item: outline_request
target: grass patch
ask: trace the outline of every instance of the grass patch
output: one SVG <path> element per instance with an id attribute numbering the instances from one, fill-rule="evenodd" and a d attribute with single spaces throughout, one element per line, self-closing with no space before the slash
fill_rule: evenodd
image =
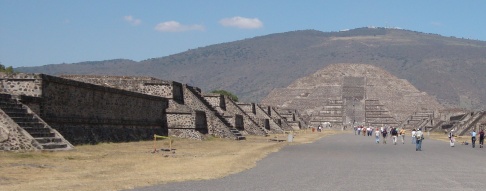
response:
<path id="1" fill-rule="evenodd" d="M 119 190 L 165 183 L 192 180 L 202 180 L 218 178 L 237 173 L 255 166 L 257 161 L 287 145 L 310 143 L 322 137 L 335 134 L 342 131 L 324 131 L 320 133 L 309 133 L 296 134 L 292 143 L 268 141 L 270 137 L 252 136 L 246 136 L 247 140 L 242 141 L 214 138 L 202 141 L 175 138 L 172 144 L 173 151 L 161 151 L 168 148 L 168 139 L 157 141 L 156 147 L 158 152 L 152 153 L 154 150 L 152 141 L 148 141 L 125 143 L 103 143 L 96 145 L 85 145 L 77 146 L 75 150 L 60 152 L 40 152 L 24 153 L 0 152 L 0 170 L 2 174 L 0 181 L 0 190 Z"/>

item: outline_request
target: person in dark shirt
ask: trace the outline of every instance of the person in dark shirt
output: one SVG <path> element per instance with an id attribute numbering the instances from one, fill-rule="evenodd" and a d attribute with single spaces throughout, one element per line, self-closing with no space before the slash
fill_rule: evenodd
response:
<path id="1" fill-rule="evenodd" d="M 479 142 L 480 148 L 483 148 L 484 138 L 484 134 L 485 134 L 483 129 L 481 129 L 481 131 L 479 133 Z"/>

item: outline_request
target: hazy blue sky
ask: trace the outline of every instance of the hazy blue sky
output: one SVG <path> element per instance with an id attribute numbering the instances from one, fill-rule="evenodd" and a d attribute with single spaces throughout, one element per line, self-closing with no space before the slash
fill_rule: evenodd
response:
<path id="1" fill-rule="evenodd" d="M 482 0 L 467 1 L 433 0 L 357 0 L 353 1 L 341 0 L 332 1 L 304 0 L 191 0 L 162 0 L 156 1 L 144 0 L 0 0 L 0 61 L 3 65 L 16 67 L 104 60 L 123 58 L 137 61 L 169 55 L 185 51 L 189 49 L 276 33 L 307 29 L 313 29 L 326 32 L 370 26 L 385 27 L 397 27 L 414 31 L 481 40 L 486 42 L 486 1 Z"/>

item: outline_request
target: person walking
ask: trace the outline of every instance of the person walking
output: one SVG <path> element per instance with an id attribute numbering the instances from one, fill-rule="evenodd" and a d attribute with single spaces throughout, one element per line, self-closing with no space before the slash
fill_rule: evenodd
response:
<path id="1" fill-rule="evenodd" d="M 474 129 L 471 133 L 472 148 L 475 148 L 476 134 L 476 133 Z"/>
<path id="2" fill-rule="evenodd" d="M 406 130 L 403 128 L 401 128 L 399 133 L 401 137 L 402 144 L 404 144 L 405 140 L 405 138 Z"/>
<path id="3" fill-rule="evenodd" d="M 484 134 L 485 134 L 483 129 L 481 129 L 481 131 L 479 133 L 479 142 L 480 148 L 483 148 L 484 138 Z"/>
<path id="4" fill-rule="evenodd" d="M 385 127 L 382 132 L 383 140 L 383 144 L 386 144 L 387 131 Z"/>
<path id="5" fill-rule="evenodd" d="M 454 130 L 451 130 L 449 133 L 448 138 L 449 136 L 450 142 L 450 146 L 453 147 L 454 147 L 455 141 L 455 139 L 453 133 Z"/>
<path id="6" fill-rule="evenodd" d="M 356 136 L 357 134 L 357 128 L 358 127 L 354 126 L 354 132 Z"/>
<path id="7" fill-rule="evenodd" d="M 357 128 L 358 135 L 360 135 L 361 131 L 361 127 L 359 125 Z"/>
<path id="8" fill-rule="evenodd" d="M 423 133 L 420 128 L 416 131 L 415 135 L 416 143 L 416 151 L 422 151 L 421 148 L 423 139 L 424 139 Z"/>
<path id="9" fill-rule="evenodd" d="M 379 144 L 380 136 L 380 132 L 378 128 L 376 128 L 375 135 L 375 140 L 377 144 Z"/>
<path id="10" fill-rule="evenodd" d="M 412 144 L 416 144 L 416 136 L 415 138 L 416 134 L 416 130 L 414 128 L 411 133 L 412 137 Z"/>
<path id="11" fill-rule="evenodd" d="M 395 145 L 396 145 L 398 134 L 397 129 L 395 128 L 391 128 L 391 134 L 394 146 Z"/>

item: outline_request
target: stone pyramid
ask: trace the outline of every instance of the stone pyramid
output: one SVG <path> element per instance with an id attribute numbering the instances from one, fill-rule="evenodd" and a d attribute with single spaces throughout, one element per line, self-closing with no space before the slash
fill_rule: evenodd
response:
<path id="1" fill-rule="evenodd" d="M 298 109 L 302 113 L 311 116 L 311 124 L 314 121 L 320 124 L 327 121 L 332 123 L 341 124 L 356 123 L 361 124 L 370 123 L 383 124 L 381 125 L 391 124 L 395 125 L 404 120 L 415 112 L 427 110 L 428 111 L 434 111 L 443 108 L 434 97 L 428 95 L 427 93 L 420 91 L 407 81 L 396 77 L 384 70 L 375 66 L 363 64 L 332 64 L 318 71 L 313 74 L 299 79 L 295 81 L 286 88 L 277 88 L 271 91 L 267 97 L 262 100 L 263 104 L 275 105 L 284 108 Z"/>

